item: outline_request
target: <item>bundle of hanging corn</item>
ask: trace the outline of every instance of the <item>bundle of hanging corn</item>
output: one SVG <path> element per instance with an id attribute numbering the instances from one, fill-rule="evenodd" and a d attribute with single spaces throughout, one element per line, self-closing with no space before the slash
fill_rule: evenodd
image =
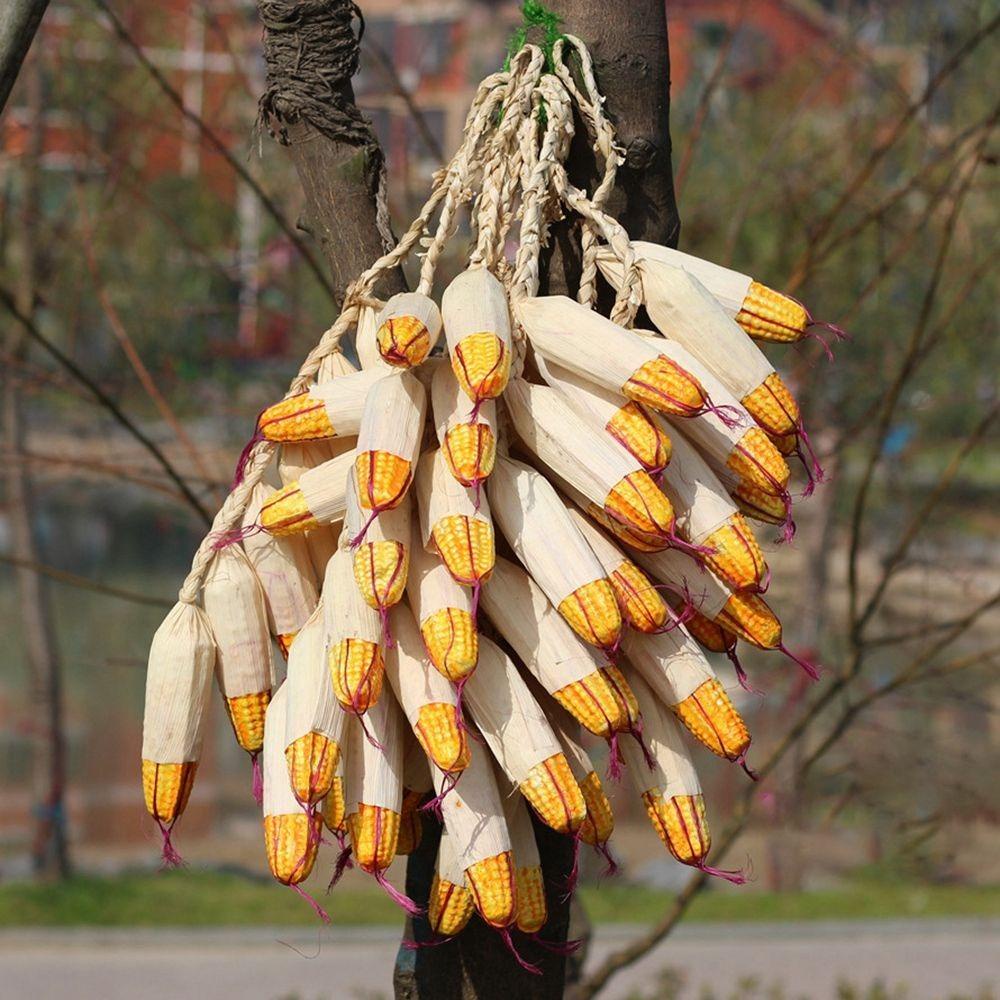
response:
<path id="1" fill-rule="evenodd" d="M 513 928 L 533 935 L 545 923 L 545 899 L 528 810 L 552 829 L 607 853 L 614 820 L 584 732 L 608 743 L 612 779 L 624 768 L 658 835 L 678 862 L 739 882 L 742 874 L 710 868 L 707 808 L 688 751 L 695 742 L 744 767 L 751 736 L 705 652 L 726 653 L 738 667 L 737 642 L 785 652 L 779 621 L 763 598 L 770 575 L 751 522 L 780 525 L 786 540 L 794 531 L 788 455 L 801 457 L 809 485 L 821 477 L 797 405 L 757 343 L 797 341 L 812 322 L 804 307 L 748 277 L 663 247 L 633 242 L 604 208 L 622 158 L 583 43 L 563 35 L 549 55 L 527 44 L 477 91 L 460 146 L 400 244 L 353 282 L 339 317 L 306 359 L 284 398 L 262 412 L 230 494 L 197 552 L 176 606 L 154 637 L 149 664 L 142 769 L 147 808 L 164 832 L 165 857 L 176 858 L 169 836 L 191 793 L 201 747 L 210 675 L 215 672 L 238 741 L 262 771 L 265 851 L 275 879 L 295 887 L 313 870 L 326 826 L 340 841 L 339 873 L 352 860 L 411 911 L 416 907 L 384 877 L 394 856 L 413 850 L 422 829 L 417 810 L 431 808 L 445 824 L 428 916 L 439 936 L 458 933 L 474 910 L 509 941 Z M 583 270 L 577 297 L 538 296 L 539 260 L 552 221 L 568 216 L 581 222 Z M 591 196 L 570 184 L 565 167 L 575 114 L 585 123 L 604 176 Z M 435 269 L 468 206 L 474 243 L 466 269 L 435 299 Z M 424 252 L 417 289 L 382 302 L 372 296 L 379 279 L 420 246 Z M 609 317 L 594 308 L 602 274 L 616 292 Z M 340 353 L 352 333 L 360 371 Z M 277 456 L 280 489 L 262 481 Z M 640 306 L 654 328 L 633 329 Z M 518 241 L 515 260 L 504 257 L 510 238 Z"/>

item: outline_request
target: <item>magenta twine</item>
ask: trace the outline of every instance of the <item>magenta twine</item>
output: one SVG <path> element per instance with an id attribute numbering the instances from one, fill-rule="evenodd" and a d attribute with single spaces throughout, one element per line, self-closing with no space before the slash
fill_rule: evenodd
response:
<path id="1" fill-rule="evenodd" d="M 762 594 L 766 593 L 770 585 L 772 577 L 770 566 L 765 564 L 765 569 L 761 581 L 758 583 L 754 592 Z"/>
<path id="2" fill-rule="evenodd" d="M 534 932 L 527 936 L 530 940 L 548 952 L 559 955 L 569 955 L 578 951 L 582 943 L 581 939 L 575 939 L 562 943 L 548 941 L 541 937 L 538 932 Z"/>
<path id="3" fill-rule="evenodd" d="M 383 637 L 385 642 L 386 649 L 392 649 L 396 646 L 389 621 L 389 608 L 380 602 L 378 610 Z"/>
<path id="4" fill-rule="evenodd" d="M 371 733 L 365 723 L 363 713 L 356 713 L 356 717 L 362 729 L 364 736 L 371 746 L 381 752 L 384 752 L 384 747 Z"/>
<path id="5" fill-rule="evenodd" d="M 765 693 L 750 682 L 748 674 L 740 661 L 734 645 L 734 646 L 726 650 L 726 654 L 733 666 L 740 686 L 747 692 L 763 697 Z"/>
<path id="6" fill-rule="evenodd" d="M 816 681 L 820 680 L 820 671 L 818 667 L 807 660 L 794 654 L 783 642 L 777 648 L 800 667 L 809 676 L 811 680 Z"/>
<path id="7" fill-rule="evenodd" d="M 247 526 L 217 532 L 210 535 L 212 550 L 218 551 L 231 545 L 241 542 L 245 539 L 259 533 L 264 530 L 261 524 L 255 523 Z"/>
<path id="8" fill-rule="evenodd" d="M 741 411 L 738 407 L 728 404 L 718 405 L 713 402 L 706 395 L 705 402 L 702 412 L 710 412 L 717 416 L 727 429 L 732 429 L 743 424 Z"/>
<path id="9" fill-rule="evenodd" d="M 720 878 L 735 885 L 743 885 L 747 882 L 747 877 L 742 870 L 729 871 L 720 869 L 707 865 L 703 861 L 698 863 L 695 867 L 707 875 Z"/>
<path id="10" fill-rule="evenodd" d="M 541 975 L 541 968 L 528 962 L 520 956 L 512 941 L 509 928 L 505 927 L 497 930 L 507 948 L 511 953 L 519 966 L 526 971 L 535 975 Z"/>
<path id="11" fill-rule="evenodd" d="M 345 871 L 353 867 L 353 863 L 351 859 L 352 849 L 350 846 L 344 846 L 342 842 L 340 852 L 337 858 L 332 876 L 326 890 L 328 894 L 337 884 Z M 343 833 L 338 836 L 342 837 Z"/>
<path id="12" fill-rule="evenodd" d="M 582 825 L 574 835 L 573 862 L 571 869 L 567 876 L 564 888 L 566 892 L 564 899 L 568 900 L 572 895 L 575 890 L 579 878 L 580 862 L 580 847 L 582 831 Z"/>
<path id="13" fill-rule="evenodd" d="M 252 792 L 254 799 L 258 806 L 262 805 L 263 801 L 263 777 L 262 768 L 260 760 L 260 752 L 258 751 L 251 754 L 252 768 Z"/>
<path id="14" fill-rule="evenodd" d="M 290 888 L 308 903 L 320 919 L 328 925 L 331 921 L 329 915 L 316 900 L 297 883 L 291 883 Z"/>
<path id="15" fill-rule="evenodd" d="M 643 724 L 641 718 L 630 727 L 629 732 L 637 742 L 643 755 L 646 764 L 649 770 L 653 770 L 657 767 L 655 759 L 652 755 L 643 737 Z"/>
<path id="16" fill-rule="evenodd" d="M 741 752 L 734 762 L 738 764 L 752 781 L 756 782 L 760 780 L 759 774 L 748 765 L 747 758 L 750 747 L 749 742 L 747 747 Z"/>
<path id="17" fill-rule="evenodd" d="M 714 555 L 717 551 L 713 546 L 693 544 L 685 540 L 672 531 L 665 536 L 668 540 L 669 546 L 688 555 L 702 567 L 707 556 Z"/>
<path id="18" fill-rule="evenodd" d="M 618 732 L 613 732 L 608 740 L 609 752 L 609 760 L 607 772 L 607 777 L 614 782 L 617 783 L 621 781 L 622 775 L 623 760 L 619 744 L 619 736 Z"/>
<path id="19" fill-rule="evenodd" d="M 241 452 L 235 470 L 231 489 L 235 489 L 244 481 L 246 468 L 250 455 L 257 443 L 264 439 L 263 431 L 258 426 L 253 435 L 248 441 Z"/>
<path id="20" fill-rule="evenodd" d="M 601 873 L 602 877 L 612 877 L 618 874 L 619 870 L 619 866 L 612 855 L 608 846 L 607 842 L 595 843 L 595 850 L 605 858 L 606 862 L 606 866 Z"/>
<path id="21" fill-rule="evenodd" d="M 172 843 L 171 835 L 174 821 L 167 823 L 157 817 L 157 823 L 162 837 L 161 852 L 162 868 L 167 869 L 173 869 L 183 865 L 183 859 Z"/>
<path id="22" fill-rule="evenodd" d="M 806 470 L 809 480 L 806 495 L 810 495 L 817 484 L 825 483 L 827 476 L 812 445 L 811 440 L 800 417 L 797 429 L 797 440 L 796 453 Z M 803 454 L 803 445 L 805 450 Z"/>
<path id="23" fill-rule="evenodd" d="M 420 807 L 421 811 L 431 811 L 440 822 L 442 818 L 442 804 L 447 795 L 455 788 L 458 782 L 460 772 L 446 772 L 442 784 L 441 792 Z"/>
<path id="24" fill-rule="evenodd" d="M 394 901 L 406 912 L 412 916 L 419 916 L 424 912 L 415 902 L 399 890 L 394 887 L 385 877 L 385 869 L 377 869 L 374 874 L 376 880 L 383 889 L 390 897 Z"/>
<path id="25" fill-rule="evenodd" d="M 479 513 L 481 507 L 482 479 L 477 477 L 472 485 L 473 493 L 474 510 Z"/>
<path id="26" fill-rule="evenodd" d="M 372 524 L 379 515 L 380 511 L 379 507 L 373 507 L 371 512 L 358 534 L 350 540 L 349 545 L 351 549 L 355 549 L 363 542 L 368 530 Z"/>
<path id="27" fill-rule="evenodd" d="M 473 628 L 478 626 L 477 620 L 479 603 L 482 584 L 480 580 L 476 580 L 472 588 L 472 595 L 471 614 L 473 622 Z"/>
<path id="28" fill-rule="evenodd" d="M 452 942 L 455 938 L 442 935 L 439 936 L 435 931 L 434 937 L 430 940 L 419 942 L 409 938 L 404 938 L 402 942 L 402 947 L 407 950 L 414 951 L 424 948 L 435 947 Z"/>

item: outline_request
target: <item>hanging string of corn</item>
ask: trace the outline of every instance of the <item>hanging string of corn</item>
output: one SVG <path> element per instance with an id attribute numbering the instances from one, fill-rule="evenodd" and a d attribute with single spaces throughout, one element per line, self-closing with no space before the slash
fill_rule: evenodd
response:
<path id="1" fill-rule="evenodd" d="M 709 866 L 708 810 L 688 750 L 697 743 L 745 767 L 751 736 L 705 651 L 729 655 L 745 685 L 737 644 L 784 651 L 780 621 L 762 597 L 771 576 L 750 523 L 777 524 L 793 536 L 790 456 L 802 459 L 807 495 L 822 476 L 794 398 L 757 343 L 790 343 L 810 333 L 811 316 L 799 303 L 744 275 L 665 247 L 633 241 L 606 209 L 623 157 L 584 43 L 552 31 L 544 50 L 519 40 L 504 70 L 483 80 L 472 103 L 461 144 L 401 241 L 351 284 L 341 313 L 303 363 L 284 397 L 262 412 L 233 484 L 150 651 L 142 766 L 147 809 L 163 830 L 165 860 L 178 859 L 170 836 L 194 783 L 213 669 L 241 748 L 263 761 L 263 826 L 274 878 L 295 888 L 316 864 L 323 822 L 343 845 L 336 874 L 353 859 L 409 911 L 416 907 L 384 875 L 394 856 L 414 849 L 422 831 L 416 808 L 431 806 L 445 823 L 428 912 L 434 934 L 447 939 L 477 913 L 512 946 L 512 930 L 535 936 L 546 919 L 539 863 L 527 810 L 553 829 L 607 853 L 615 819 L 584 742 L 584 730 L 609 743 L 612 780 L 624 765 L 657 833 L 677 861 L 737 882 L 741 876 Z M 538 295 L 540 258 L 554 219 L 579 219 L 583 269 L 576 298 Z M 584 123 L 602 173 L 592 193 L 574 187 L 565 169 L 575 116 Z M 472 237 L 467 266 L 446 288 L 436 287 L 436 271 L 467 210 Z M 381 278 L 419 248 L 423 254 L 418 288 L 382 302 L 373 294 Z M 609 317 L 596 311 L 598 280 L 606 280 L 616 295 Z M 356 372 L 340 351 L 350 335 L 362 366 Z M 289 659 L 281 686 L 272 640 Z M 504 648 L 478 632 L 487 618 Z M 655 328 L 632 328 L 641 306 Z M 277 463 L 281 489 L 263 483 Z"/>

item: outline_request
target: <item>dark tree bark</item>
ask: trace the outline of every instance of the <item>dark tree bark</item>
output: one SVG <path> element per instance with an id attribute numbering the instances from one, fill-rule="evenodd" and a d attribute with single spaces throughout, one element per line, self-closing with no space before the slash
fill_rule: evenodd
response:
<path id="1" fill-rule="evenodd" d="M 0 6 L 0 113 L 3 109 L 50 0 L 5 0 Z"/>

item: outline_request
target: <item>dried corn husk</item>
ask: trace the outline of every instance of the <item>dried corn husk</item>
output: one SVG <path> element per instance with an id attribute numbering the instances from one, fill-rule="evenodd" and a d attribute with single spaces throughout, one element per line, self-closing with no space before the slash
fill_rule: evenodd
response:
<path id="1" fill-rule="evenodd" d="M 404 738 L 404 720 L 398 705 L 391 695 L 386 695 L 366 712 L 364 729 L 357 720 L 351 720 L 347 737 L 348 748 L 345 781 L 346 812 L 349 816 L 357 811 L 359 804 L 377 807 L 399 813 L 402 805 Z"/>
<path id="2" fill-rule="evenodd" d="M 672 706 L 680 703 L 707 681 L 715 678 L 715 674 L 700 647 L 681 624 L 677 623 L 670 631 L 652 635 L 644 635 L 633 632 L 627 633 L 622 646 L 628 660 L 665 706 Z"/>
<path id="3" fill-rule="evenodd" d="M 369 306 L 362 306 L 359 311 L 356 329 L 355 346 L 362 369 L 368 371 L 375 370 L 387 374 L 394 371 L 393 367 L 385 362 L 379 351 L 377 341 L 378 311 Z"/>
<path id="4" fill-rule="evenodd" d="M 433 788 L 433 780 L 427 756 L 412 731 L 404 731 L 404 750 L 402 780 L 404 790 L 422 793 L 430 793 Z"/>
<path id="5" fill-rule="evenodd" d="M 709 569 L 701 566 L 688 556 L 674 549 L 651 553 L 635 552 L 635 561 L 657 580 L 667 586 L 707 618 L 714 619 L 725 606 L 732 594 L 720 578 Z"/>

